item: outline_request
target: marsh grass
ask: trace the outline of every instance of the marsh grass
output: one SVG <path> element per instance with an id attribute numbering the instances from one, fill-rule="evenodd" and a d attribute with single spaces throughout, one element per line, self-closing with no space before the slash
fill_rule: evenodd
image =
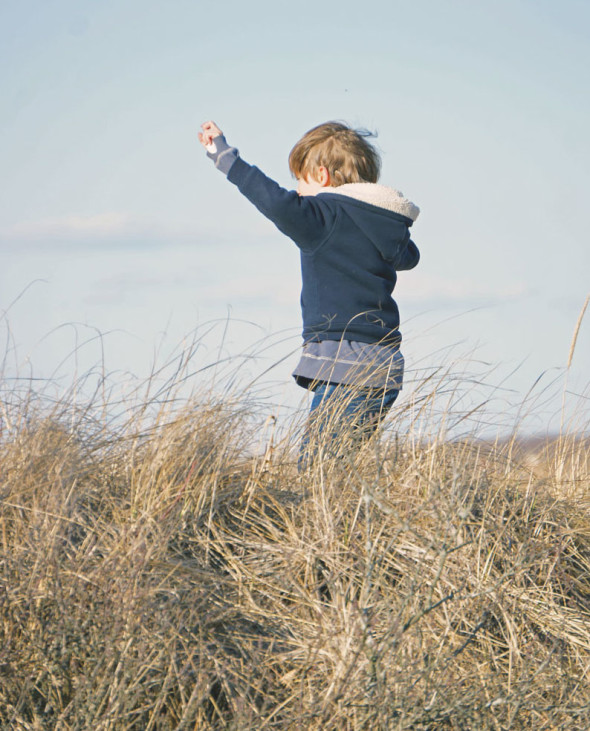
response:
<path id="1" fill-rule="evenodd" d="M 308 471 L 296 469 L 298 424 L 278 438 L 245 394 L 207 390 L 181 402 L 175 390 L 186 374 L 180 366 L 165 387 L 116 398 L 101 381 L 91 398 L 80 399 L 78 387 L 52 400 L 29 388 L 2 387 L 0 457 L 0 725 L 7 729 L 351 729 L 578 729 L 590 727 L 590 521 L 588 441 L 578 433 L 532 444 L 513 438 L 490 442 L 467 428 L 461 439 L 448 436 L 449 421 L 485 420 L 485 402 L 461 413 L 462 383 L 451 368 L 424 379 L 391 411 L 386 432 L 358 449 L 344 448 L 335 459 L 321 454 Z"/>

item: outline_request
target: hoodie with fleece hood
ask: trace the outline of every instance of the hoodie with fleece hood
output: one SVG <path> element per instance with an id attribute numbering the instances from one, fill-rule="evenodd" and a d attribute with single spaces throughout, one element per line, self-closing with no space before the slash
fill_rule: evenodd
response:
<path id="1" fill-rule="evenodd" d="M 300 250 L 302 277 L 301 305 L 304 343 L 347 340 L 362 343 L 396 346 L 401 342 L 398 307 L 391 295 L 396 283 L 397 271 L 411 269 L 417 265 L 420 257 L 418 249 L 411 239 L 409 230 L 419 213 L 419 209 L 399 192 L 382 185 L 370 183 L 354 183 L 326 189 L 314 196 L 299 196 L 297 192 L 284 189 L 254 166 L 250 165 L 239 157 L 236 149 L 229 147 L 223 137 L 216 137 L 214 153 L 209 155 L 215 163 L 250 201 L 286 235 L 293 240 Z"/>

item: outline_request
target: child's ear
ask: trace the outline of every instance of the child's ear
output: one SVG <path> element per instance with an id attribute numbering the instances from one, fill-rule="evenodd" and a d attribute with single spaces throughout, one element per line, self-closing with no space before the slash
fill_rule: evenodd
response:
<path id="1" fill-rule="evenodd" d="M 317 171 L 316 177 L 319 184 L 323 187 L 327 187 L 331 185 L 331 180 L 330 175 L 328 169 L 324 166 L 320 166 Z"/>

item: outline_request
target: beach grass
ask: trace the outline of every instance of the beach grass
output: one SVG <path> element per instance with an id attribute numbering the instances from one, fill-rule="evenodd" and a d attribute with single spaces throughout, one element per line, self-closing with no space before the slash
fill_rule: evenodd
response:
<path id="1" fill-rule="evenodd" d="M 254 729 L 580 729 L 590 727 L 590 443 L 583 428 L 527 443 L 514 434 L 493 441 L 468 428 L 461 438 L 450 437 L 432 403 L 451 371 L 438 379 L 426 378 L 392 409 L 385 432 L 358 450 L 345 448 L 336 459 L 320 454 L 310 470 L 297 472 L 297 423 L 277 437 L 244 395 L 197 393 L 179 402 L 174 377 L 165 389 L 116 399 L 101 382 L 92 396 L 81 398 L 77 387 L 50 399 L 35 392 L 34 381 L 18 390 L 5 383 L 0 400 L 0 727 L 8 729 Z"/>

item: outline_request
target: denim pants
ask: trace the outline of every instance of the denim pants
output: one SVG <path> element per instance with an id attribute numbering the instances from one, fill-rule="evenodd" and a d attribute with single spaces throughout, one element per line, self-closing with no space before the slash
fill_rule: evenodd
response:
<path id="1" fill-rule="evenodd" d="M 299 470 L 309 467 L 321 450 L 326 457 L 341 457 L 345 450 L 358 448 L 373 434 L 399 395 L 399 389 L 369 388 L 356 388 L 342 384 L 322 383 L 315 390 L 312 402 L 307 426 L 301 441 L 298 465 Z"/>

